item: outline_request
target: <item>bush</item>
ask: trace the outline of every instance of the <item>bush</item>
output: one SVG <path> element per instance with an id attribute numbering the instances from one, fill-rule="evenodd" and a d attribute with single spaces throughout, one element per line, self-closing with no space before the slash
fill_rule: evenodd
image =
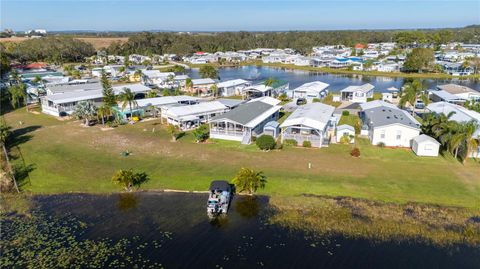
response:
<path id="1" fill-rule="evenodd" d="M 203 124 L 201 125 L 193 131 L 193 134 L 197 142 L 202 142 L 206 141 L 209 137 L 209 126 L 205 124 Z"/>
<path id="2" fill-rule="evenodd" d="M 321 99 L 317 98 L 313 98 L 312 101 L 313 103 L 317 103 L 321 102 Z"/>
<path id="3" fill-rule="evenodd" d="M 383 148 L 386 146 L 384 142 L 379 142 L 377 145 L 378 147 Z"/>
<path id="4" fill-rule="evenodd" d="M 340 143 L 343 144 L 348 144 L 350 143 L 352 139 L 351 137 L 347 135 L 343 135 L 340 139 Z"/>
<path id="5" fill-rule="evenodd" d="M 272 136 L 268 135 L 261 135 L 263 136 L 258 137 L 255 142 L 258 147 L 263 150 L 269 150 L 274 148 L 276 144 L 275 140 Z"/>
<path id="6" fill-rule="evenodd" d="M 311 148 L 310 147 L 312 146 L 310 141 L 303 141 L 303 145 L 302 143 L 303 147 Z"/>
<path id="7" fill-rule="evenodd" d="M 356 157 L 360 157 L 360 149 L 356 147 L 350 152 L 350 154 L 351 156 Z"/>
<path id="8" fill-rule="evenodd" d="M 344 110 L 342 113 L 342 116 L 349 116 L 350 114 L 348 110 Z"/>
<path id="9" fill-rule="evenodd" d="M 285 139 L 283 142 L 284 145 L 289 146 L 297 146 L 298 144 L 298 142 L 294 139 Z"/>

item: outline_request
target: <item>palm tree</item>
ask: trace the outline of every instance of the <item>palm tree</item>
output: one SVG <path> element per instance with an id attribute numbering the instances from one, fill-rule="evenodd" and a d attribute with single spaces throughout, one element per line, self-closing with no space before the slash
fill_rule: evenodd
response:
<path id="1" fill-rule="evenodd" d="M 89 126 L 89 122 L 92 118 L 96 116 L 97 110 L 97 109 L 93 103 L 85 101 L 81 101 L 75 106 L 73 114 L 77 119 L 83 119 L 84 121 L 85 126 Z"/>
<path id="2" fill-rule="evenodd" d="M 479 150 L 478 149 L 479 143 L 479 137 L 475 138 L 474 135 L 479 126 L 476 122 L 472 121 L 463 124 L 463 131 L 465 147 L 465 155 L 463 159 L 463 163 L 465 163 L 467 159 L 470 155 L 470 152 Z"/>
<path id="3" fill-rule="evenodd" d="M 193 87 L 193 83 L 191 78 L 187 78 L 185 82 L 185 88 L 188 89 L 192 88 Z"/>
<path id="4" fill-rule="evenodd" d="M 241 168 L 237 174 L 232 180 L 232 182 L 240 192 L 247 192 L 251 195 L 255 193 L 258 188 L 265 188 L 266 181 L 266 177 L 264 176 L 263 172 L 258 172 L 248 168 Z"/>
<path id="5" fill-rule="evenodd" d="M 172 142 L 176 142 L 178 136 L 179 130 L 179 129 L 176 125 L 170 124 L 167 127 L 167 132 L 171 135 L 172 139 Z"/>
<path id="6" fill-rule="evenodd" d="M 213 94 L 213 95 L 215 99 L 218 93 L 218 86 L 215 84 L 213 84 L 210 88 L 210 90 Z"/>
<path id="7" fill-rule="evenodd" d="M 126 110 L 125 109 L 127 105 L 129 106 L 130 114 L 130 119 L 132 119 L 133 115 L 132 104 L 133 104 L 135 108 L 138 105 L 136 101 L 135 100 L 135 95 L 131 90 L 131 89 L 124 87 L 123 89 L 123 93 L 120 94 L 119 99 L 122 103 L 122 110 Z"/>
<path id="8" fill-rule="evenodd" d="M 137 187 L 137 188 L 143 183 L 149 180 L 149 179 L 148 175 L 144 172 L 140 173 L 136 173 L 131 169 L 127 170 L 120 170 L 115 173 L 112 177 L 112 181 L 117 184 L 121 185 L 125 190 L 131 192 L 133 187 Z"/>
<path id="9" fill-rule="evenodd" d="M 264 81 L 264 85 L 270 87 L 271 87 L 277 83 L 279 82 L 279 80 L 273 77 L 270 77 Z"/>
<path id="10" fill-rule="evenodd" d="M 11 134 L 10 129 L 12 128 L 4 123 L 6 122 L 2 122 L 0 125 L 0 143 L 2 147 L 10 174 L 12 178 L 16 191 L 19 193 L 19 189 L 15 178 L 15 174 L 10 163 L 10 161 L 8 153 L 6 146 L 7 141 Z"/>
<path id="11" fill-rule="evenodd" d="M 428 95 L 425 93 L 426 87 L 422 81 L 418 80 L 414 80 L 413 82 L 407 83 L 404 86 L 402 91 L 402 95 L 400 99 L 400 106 L 404 106 L 408 103 L 412 108 L 412 115 L 415 115 L 415 106 L 417 102 L 417 101 L 420 97 L 424 102 L 428 102 Z"/>
<path id="12" fill-rule="evenodd" d="M 26 85 L 22 83 L 9 87 L 9 91 L 11 99 L 11 104 L 13 108 L 17 108 L 20 107 L 22 103 L 26 105 L 27 98 Z"/>
<path id="13" fill-rule="evenodd" d="M 111 114 L 112 113 L 112 109 L 109 105 L 105 104 L 103 104 L 103 105 L 97 108 L 97 113 L 98 117 L 99 115 L 102 121 L 102 125 L 105 126 L 105 117 Z"/>

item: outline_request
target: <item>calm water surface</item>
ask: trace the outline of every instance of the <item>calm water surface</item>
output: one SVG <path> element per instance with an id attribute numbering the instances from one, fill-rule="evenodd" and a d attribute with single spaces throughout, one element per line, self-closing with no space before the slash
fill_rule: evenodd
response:
<path id="1" fill-rule="evenodd" d="M 330 84 L 330 91 L 337 92 L 351 85 L 361 85 L 365 83 L 370 83 L 376 87 L 375 91 L 380 92 L 385 92 L 387 88 L 392 87 L 400 88 L 404 82 L 405 78 L 380 77 L 374 76 L 352 75 L 333 74 L 313 72 L 280 68 L 257 66 L 244 66 L 240 67 L 227 67 L 219 69 L 219 75 L 222 81 L 239 78 L 256 82 L 260 82 L 270 77 L 274 77 L 280 80 L 289 81 L 291 90 L 305 83 L 319 80 L 326 83 Z M 437 85 L 452 83 L 464 85 L 480 91 L 480 83 L 471 80 L 449 79 L 429 79 L 425 81 L 429 87 L 433 88 Z M 194 78 L 199 78 L 198 69 L 191 69 L 189 75 Z"/>
<path id="2" fill-rule="evenodd" d="M 267 223 L 268 216 L 272 213 L 267 197 L 261 197 L 254 200 L 244 197 L 236 197 L 227 217 L 211 222 L 206 215 L 206 194 L 160 193 L 138 193 L 133 195 L 127 194 L 97 195 L 78 194 L 39 196 L 35 198 L 38 210 L 47 214 L 60 217 L 70 215 L 88 224 L 87 232 L 82 236 L 89 239 L 108 238 L 115 240 L 137 238 L 142 242 L 150 242 L 146 248 L 134 251 L 141 251 L 143 256 L 160 263 L 167 268 L 480 268 L 480 248 L 460 246 L 442 248 L 413 242 L 398 243 L 390 242 L 382 243 L 338 237 L 319 237 L 273 225 Z M 160 242 L 160 246 L 154 247 L 152 242 Z"/>

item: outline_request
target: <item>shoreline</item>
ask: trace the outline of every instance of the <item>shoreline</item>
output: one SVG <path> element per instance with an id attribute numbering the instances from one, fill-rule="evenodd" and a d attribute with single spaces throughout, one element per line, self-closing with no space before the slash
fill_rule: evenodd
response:
<path id="1" fill-rule="evenodd" d="M 341 69 L 334 69 L 326 67 L 298 66 L 291 64 L 269 63 L 264 63 L 260 61 L 250 61 L 248 62 L 244 62 L 237 64 L 231 64 L 221 65 L 217 63 L 209 64 L 196 64 L 182 63 L 187 65 L 191 68 L 199 68 L 206 65 L 211 65 L 217 68 L 227 68 L 249 66 L 266 67 L 270 67 L 282 69 L 296 70 L 341 75 L 356 75 L 376 77 L 408 78 L 433 79 L 446 79 L 451 80 L 455 79 L 462 80 L 480 81 L 480 74 L 465 76 L 455 76 L 442 73 L 414 73 L 392 72 L 366 71 L 360 71 Z"/>

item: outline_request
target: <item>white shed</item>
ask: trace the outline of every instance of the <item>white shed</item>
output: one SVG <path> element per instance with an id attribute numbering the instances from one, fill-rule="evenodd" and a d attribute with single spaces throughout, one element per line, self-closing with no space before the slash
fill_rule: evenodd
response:
<path id="1" fill-rule="evenodd" d="M 417 136 L 412 140 L 412 149 L 418 157 L 419 156 L 424 156 L 437 157 L 439 153 L 439 151 L 440 143 L 433 138 L 424 134 Z"/>
<path id="2" fill-rule="evenodd" d="M 339 143 L 340 143 L 342 137 L 345 136 L 349 137 L 353 136 L 354 137 L 355 135 L 355 128 L 349 125 L 344 124 L 342 125 L 337 126 L 336 133 L 336 142 Z M 352 143 L 354 142 L 354 138 L 350 139 L 350 143 Z"/>

